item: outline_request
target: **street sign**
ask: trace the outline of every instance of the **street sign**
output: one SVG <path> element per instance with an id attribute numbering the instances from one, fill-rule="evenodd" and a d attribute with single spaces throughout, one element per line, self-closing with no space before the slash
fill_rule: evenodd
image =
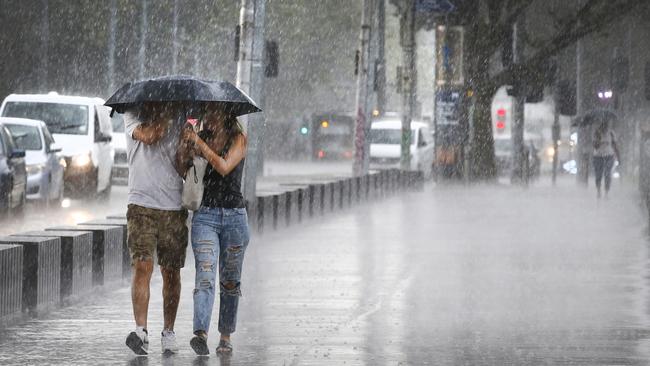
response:
<path id="1" fill-rule="evenodd" d="M 460 122 L 460 91 L 442 90 L 436 91 L 436 101 L 435 105 L 436 111 L 436 125 L 458 125 Z"/>
<path id="2" fill-rule="evenodd" d="M 440 13 L 444 14 L 449 13 L 455 10 L 455 6 L 448 0 L 416 0 L 416 12 L 427 12 Z"/>

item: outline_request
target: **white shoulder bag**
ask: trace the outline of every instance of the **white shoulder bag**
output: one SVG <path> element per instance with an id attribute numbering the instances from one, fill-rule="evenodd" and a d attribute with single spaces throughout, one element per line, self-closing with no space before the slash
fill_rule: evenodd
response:
<path id="1" fill-rule="evenodd" d="M 207 160 L 201 157 L 194 156 L 193 161 L 193 165 L 188 169 L 183 186 L 182 197 L 182 207 L 193 211 L 198 210 L 201 204 L 203 195 L 204 187 L 203 180 L 207 166 Z M 196 132 L 202 129 L 203 125 L 202 120 L 198 127 L 196 119 L 192 125 Z"/>
<path id="2" fill-rule="evenodd" d="M 188 169 L 183 186 L 182 197 L 182 206 L 189 210 L 195 211 L 200 207 L 202 200 L 204 187 L 203 180 L 207 165 L 207 160 L 201 157 L 193 157 L 193 166 Z"/>

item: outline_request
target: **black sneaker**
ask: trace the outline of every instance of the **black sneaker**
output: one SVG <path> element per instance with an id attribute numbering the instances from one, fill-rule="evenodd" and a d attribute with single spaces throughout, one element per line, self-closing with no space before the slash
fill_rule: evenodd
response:
<path id="1" fill-rule="evenodd" d="M 207 339 L 204 337 L 197 335 L 191 339 L 190 344 L 192 348 L 198 356 L 199 355 L 209 355 L 209 349 L 207 343 Z"/>
<path id="2" fill-rule="evenodd" d="M 135 354 L 140 355 L 148 355 L 148 347 L 149 343 L 148 338 L 148 334 L 146 329 L 141 329 L 143 330 L 136 329 L 136 331 L 131 332 L 126 339 L 126 344 Z"/>

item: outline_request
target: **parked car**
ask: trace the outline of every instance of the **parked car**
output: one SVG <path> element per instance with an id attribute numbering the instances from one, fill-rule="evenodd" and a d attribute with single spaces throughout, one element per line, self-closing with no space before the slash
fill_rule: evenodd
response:
<path id="1" fill-rule="evenodd" d="M 397 119 L 388 119 L 372 123 L 370 133 L 370 169 L 381 169 L 400 168 L 401 140 L 401 120 Z M 422 171 L 426 177 L 431 177 L 434 158 L 434 142 L 431 133 L 427 124 L 422 122 L 414 121 L 411 124 L 411 142 L 410 151 L 411 155 L 410 170 L 417 171 Z"/>
<path id="2" fill-rule="evenodd" d="M 113 144 L 115 153 L 112 171 L 112 184 L 128 185 L 128 165 L 126 148 L 125 127 L 122 114 L 114 113 L 111 118 L 113 129 Z"/>
<path id="3" fill-rule="evenodd" d="M 25 160 L 25 151 L 17 148 L 10 133 L 4 125 L 0 122 L 0 215 L 5 216 L 12 214 L 22 215 L 24 212 L 26 197 L 27 178 Z"/>
<path id="4" fill-rule="evenodd" d="M 0 117 L 0 123 L 4 124 L 12 136 L 17 147 L 25 152 L 25 157 L 27 177 L 27 200 L 33 200 L 45 203 L 52 201 L 59 203 L 63 200 L 64 186 L 63 181 L 65 161 L 60 154 L 62 150 L 55 142 L 46 125 L 43 121 L 18 118 Z"/>
<path id="5" fill-rule="evenodd" d="M 104 100 L 97 98 L 70 96 L 63 96 L 53 92 L 48 94 L 31 95 L 25 94 L 12 94 L 5 98 L 0 109 L 0 116 L 7 117 L 28 118 L 44 121 L 54 138 L 62 149 L 62 154 L 66 163 L 64 182 L 66 195 L 74 196 L 109 197 L 111 186 L 111 177 L 114 154 L 112 143 L 112 127 L 109 108 L 103 106 Z"/>

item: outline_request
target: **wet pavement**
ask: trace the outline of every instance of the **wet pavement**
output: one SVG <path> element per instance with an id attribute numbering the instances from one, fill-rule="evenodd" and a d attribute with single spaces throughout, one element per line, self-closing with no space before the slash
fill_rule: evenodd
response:
<path id="1" fill-rule="evenodd" d="M 303 225 L 253 238 L 245 261 L 238 331 L 233 335 L 234 353 L 230 358 L 215 357 L 216 332 L 209 341 L 212 357 L 198 358 L 190 349 L 192 307 L 193 265 L 191 254 L 183 273 L 182 297 L 176 329 L 182 352 L 167 359 L 159 353 L 161 318 L 160 274 L 154 276 L 149 325 L 152 355 L 136 359 L 124 345 L 124 338 L 133 326 L 128 287 L 99 290 L 81 303 L 52 312 L 48 316 L 5 329 L 0 336 L 0 364 L 197 365 L 642 365 L 650 363 L 649 277 L 650 267 L 645 218 L 634 193 L 617 185 L 609 200 L 597 201 L 594 192 L 578 189 L 570 179 L 555 188 L 542 184 L 526 189 L 507 187 L 426 186 L 424 192 L 407 193 L 344 211 L 338 215 L 309 221 Z"/>

